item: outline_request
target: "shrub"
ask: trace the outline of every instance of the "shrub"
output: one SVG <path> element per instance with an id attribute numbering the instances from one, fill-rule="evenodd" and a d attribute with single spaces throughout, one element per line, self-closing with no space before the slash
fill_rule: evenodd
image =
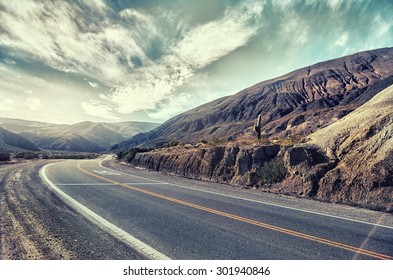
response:
<path id="1" fill-rule="evenodd" d="M 213 146 L 219 145 L 223 143 L 223 142 L 220 138 L 216 137 L 214 137 L 210 140 L 209 144 Z"/>
<path id="2" fill-rule="evenodd" d="M 49 155 L 45 153 L 46 154 L 42 154 L 41 157 L 43 159 L 49 159 Z"/>
<path id="3" fill-rule="evenodd" d="M 130 147 L 127 152 L 123 152 L 123 156 L 122 159 L 127 162 L 131 162 L 135 157 L 136 154 L 139 153 L 147 152 L 152 150 L 152 148 L 134 147 Z"/>
<path id="4" fill-rule="evenodd" d="M 40 156 L 38 154 L 32 153 L 25 153 L 24 155 L 24 159 L 36 159 Z"/>
<path id="5" fill-rule="evenodd" d="M 7 152 L 0 152 L 0 161 L 10 161 L 11 158 L 11 154 Z"/>
<path id="6" fill-rule="evenodd" d="M 116 153 L 117 159 L 119 159 L 119 160 L 123 158 L 125 154 L 124 151 L 120 151 Z"/>
<path id="7" fill-rule="evenodd" d="M 285 167 L 284 162 L 282 157 L 277 157 L 272 160 L 268 162 L 267 162 L 263 165 L 257 170 L 257 174 L 258 176 L 264 184 L 269 184 L 276 183 L 281 181 L 285 178 L 287 171 Z"/>
<path id="8" fill-rule="evenodd" d="M 185 143 L 179 140 L 172 140 L 166 144 L 166 147 L 170 147 L 183 146 L 185 145 Z"/>

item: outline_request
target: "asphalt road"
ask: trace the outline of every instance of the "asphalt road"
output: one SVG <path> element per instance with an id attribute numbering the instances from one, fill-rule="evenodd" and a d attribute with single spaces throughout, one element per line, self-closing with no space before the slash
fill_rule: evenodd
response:
<path id="1" fill-rule="evenodd" d="M 322 212 L 307 210 L 267 203 L 260 199 L 253 200 L 241 198 L 234 195 L 227 196 L 214 191 L 194 186 L 193 181 L 181 181 L 181 185 L 162 179 L 164 175 L 159 176 L 132 168 L 127 168 L 122 172 L 104 167 L 100 159 L 95 160 L 70 160 L 50 164 L 41 170 L 41 175 L 66 202 L 110 233 L 136 249 L 140 253 L 148 258 L 193 259 L 285 259 L 293 260 L 304 259 L 393 259 L 393 226 L 353 219 L 342 218 L 337 215 L 326 215 Z"/>
<path id="2" fill-rule="evenodd" d="M 126 259 L 144 259 L 144 257 L 112 235 L 102 230 L 68 205 L 45 184 L 39 176 L 40 169 L 52 161 L 44 160 L 24 160 L 10 164 L 0 164 L 0 260 L 29 260 L 33 259 L 54 260 L 96 260 L 107 259 L 111 260 Z"/>

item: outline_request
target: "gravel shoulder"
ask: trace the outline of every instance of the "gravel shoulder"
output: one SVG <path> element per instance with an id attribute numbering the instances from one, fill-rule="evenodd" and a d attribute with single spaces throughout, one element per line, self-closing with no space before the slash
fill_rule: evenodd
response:
<path id="1" fill-rule="evenodd" d="M 69 207 L 43 183 L 39 175 L 39 169 L 50 161 L 41 160 L 0 166 L 0 260 L 18 260 L 41 259 L 50 260 L 54 259 L 63 260 L 71 260 L 75 259 L 84 260 L 92 259 L 96 260 L 103 259 L 142 259 L 143 257 L 121 242 L 102 230 Z"/>
<path id="2" fill-rule="evenodd" d="M 379 224 L 393 227 L 393 214 L 366 209 L 343 204 L 329 203 L 316 200 L 286 195 L 265 192 L 258 190 L 235 187 L 227 184 L 215 183 L 199 180 L 185 178 L 174 174 L 166 174 L 145 169 L 122 163 L 114 159 L 109 160 L 104 160 L 102 163 L 103 166 L 122 172 L 132 174 L 137 172 L 139 176 L 161 181 L 171 184 L 178 185 L 192 185 L 195 189 L 199 189 L 205 191 L 210 191 L 226 195 L 259 201 L 265 203 L 281 205 L 281 206 L 300 209 L 305 211 L 323 213 L 323 214 L 330 215 L 367 222 L 368 223 Z"/>

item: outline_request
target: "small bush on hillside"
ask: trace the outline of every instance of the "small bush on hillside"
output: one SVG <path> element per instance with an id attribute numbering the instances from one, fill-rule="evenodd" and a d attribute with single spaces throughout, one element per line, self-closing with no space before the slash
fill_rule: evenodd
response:
<path id="1" fill-rule="evenodd" d="M 120 158 L 127 162 L 131 162 L 135 157 L 136 154 L 139 153 L 147 152 L 152 150 L 152 148 L 133 147 L 132 147 L 127 150 L 129 151 L 123 152 L 122 153 L 122 157 Z"/>
<path id="2" fill-rule="evenodd" d="M 185 143 L 179 140 L 172 140 L 166 144 L 166 147 L 172 147 L 181 146 L 185 146 Z"/>
<path id="3" fill-rule="evenodd" d="M 217 137 L 213 137 L 210 141 L 209 144 L 213 146 L 219 145 L 223 143 L 223 140 Z"/>
<path id="4" fill-rule="evenodd" d="M 272 160 L 268 162 L 267 162 L 263 165 L 257 170 L 257 174 L 258 176 L 264 184 L 271 184 L 276 183 L 281 181 L 285 178 L 287 171 L 285 167 L 284 162 L 282 157 L 277 157 Z"/>

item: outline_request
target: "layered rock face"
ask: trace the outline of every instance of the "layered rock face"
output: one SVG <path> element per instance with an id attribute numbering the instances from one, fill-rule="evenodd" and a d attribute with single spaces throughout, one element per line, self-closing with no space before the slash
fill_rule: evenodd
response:
<path id="1" fill-rule="evenodd" d="M 220 146 L 205 148 L 191 148 L 189 149 L 169 148 L 143 153 L 137 153 L 131 164 L 157 171 L 175 174 L 191 178 L 231 184 L 235 185 L 252 186 L 258 183 L 258 179 L 257 172 L 259 167 L 265 163 L 270 161 L 276 157 L 280 150 L 280 145 L 269 145 L 271 146 L 253 147 L 225 146 Z"/>
<path id="2" fill-rule="evenodd" d="M 381 92 L 368 102 L 337 122 L 310 135 L 308 143 L 288 149 L 285 154 L 285 161 L 289 175 L 284 182 L 274 186 L 274 191 L 287 191 L 330 201 L 351 202 L 372 207 L 393 208 L 393 85 Z"/>
<path id="3" fill-rule="evenodd" d="M 147 133 L 140 134 L 131 139 L 120 144 L 117 148 L 123 148 L 129 146 L 161 147 L 170 141 L 174 139 L 189 143 L 196 143 L 202 140 L 210 140 L 213 136 L 222 139 L 233 139 L 251 132 L 252 126 L 260 113 L 262 117 L 262 133 L 273 138 L 287 137 L 294 135 L 306 135 L 332 123 L 346 115 L 370 99 L 378 92 L 392 82 L 393 68 L 393 48 L 382 49 L 364 52 L 316 64 L 290 73 L 281 77 L 259 83 L 232 96 L 219 99 L 174 117 L 155 129 Z"/>

